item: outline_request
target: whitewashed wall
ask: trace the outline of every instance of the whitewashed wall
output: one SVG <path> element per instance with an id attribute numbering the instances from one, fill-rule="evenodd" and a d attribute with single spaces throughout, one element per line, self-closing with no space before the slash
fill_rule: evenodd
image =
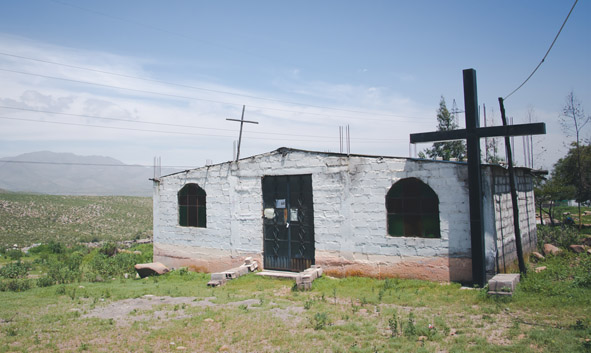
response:
<path id="1" fill-rule="evenodd" d="M 360 274 L 384 277 L 395 276 L 444 280 L 471 280 L 469 213 L 466 164 L 460 163 L 380 157 L 349 156 L 284 149 L 279 150 L 234 162 L 200 168 L 163 177 L 154 186 L 154 241 L 155 259 L 171 266 L 192 265 L 201 270 L 216 271 L 241 262 L 245 256 L 254 256 L 260 259 L 263 249 L 262 193 L 261 180 L 266 175 L 311 174 L 313 186 L 316 262 L 335 275 Z M 439 200 L 441 239 L 434 239 L 388 236 L 385 197 L 391 186 L 398 180 L 414 176 L 427 184 L 437 193 Z M 207 228 L 178 227 L 177 193 L 186 183 L 196 183 L 207 193 Z"/>

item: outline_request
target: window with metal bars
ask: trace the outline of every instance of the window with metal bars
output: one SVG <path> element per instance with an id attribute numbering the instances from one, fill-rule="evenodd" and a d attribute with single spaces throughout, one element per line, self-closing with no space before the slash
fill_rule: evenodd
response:
<path id="1" fill-rule="evenodd" d="M 386 196 L 387 222 L 388 235 L 398 237 L 404 236 L 409 237 L 440 238 L 439 205 L 438 195 L 426 184 L 416 178 L 406 178 L 395 183 L 390 189 Z"/>
<path id="2" fill-rule="evenodd" d="M 179 225 L 182 226 L 206 228 L 206 194 L 204 190 L 196 184 L 186 184 L 178 193 L 179 215 Z"/>

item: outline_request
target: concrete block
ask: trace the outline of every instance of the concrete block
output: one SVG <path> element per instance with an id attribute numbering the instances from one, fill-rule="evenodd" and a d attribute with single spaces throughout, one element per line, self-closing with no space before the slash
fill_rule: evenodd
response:
<path id="1" fill-rule="evenodd" d="M 254 262 L 253 261 L 252 257 L 247 257 L 246 259 L 245 257 L 244 264 L 246 265 L 250 265 Z"/>
<path id="2" fill-rule="evenodd" d="M 211 276 L 211 281 L 217 281 L 224 280 L 226 279 L 226 275 L 223 273 L 212 273 Z"/>
<path id="3" fill-rule="evenodd" d="M 491 278 L 488 283 L 489 285 L 489 294 L 507 294 L 511 295 L 514 291 L 520 279 L 520 274 L 498 274 Z"/>

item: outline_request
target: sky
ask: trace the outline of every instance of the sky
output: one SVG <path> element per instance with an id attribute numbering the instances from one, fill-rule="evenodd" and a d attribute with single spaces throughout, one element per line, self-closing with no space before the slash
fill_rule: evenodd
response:
<path id="1" fill-rule="evenodd" d="M 244 125 L 240 156 L 246 157 L 286 147 L 318 151 L 341 152 L 340 127 L 350 127 L 350 153 L 403 157 L 414 156 L 430 144 L 409 145 L 409 134 L 436 130 L 436 113 L 442 96 L 451 111 L 455 100 L 459 125 L 464 127 L 462 70 L 472 68 L 477 72 L 481 125 L 501 125 L 498 98 L 507 96 L 526 79 L 543 58 L 575 1 L 306 1 L 190 1 L 32 0 L 2 2 L 0 25 L 0 158 L 38 151 L 48 151 L 113 157 L 129 164 L 152 165 L 154 157 L 161 157 L 162 166 L 195 167 L 232 160 L 240 124 L 226 119 L 241 119 L 242 108 L 246 105 L 244 119 L 259 122 Z M 524 86 L 505 100 L 505 110 L 514 123 L 545 122 L 548 135 L 533 137 L 533 167 L 550 169 L 557 159 L 565 155 L 573 135 L 561 129 L 560 118 L 568 93 L 573 92 L 589 116 L 591 107 L 591 0 L 580 0 L 543 64 Z M 514 152 L 518 166 L 527 163 L 523 137 L 514 138 Z M 587 126 L 582 137 L 591 138 L 591 126 Z"/>

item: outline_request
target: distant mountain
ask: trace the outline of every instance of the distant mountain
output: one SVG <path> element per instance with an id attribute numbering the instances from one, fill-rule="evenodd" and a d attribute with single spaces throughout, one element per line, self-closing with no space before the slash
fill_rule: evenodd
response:
<path id="1" fill-rule="evenodd" d="M 45 151 L 24 154 L 14 157 L 0 158 L 0 188 L 10 191 L 62 195 L 114 195 L 137 196 L 152 196 L 152 182 L 148 179 L 153 177 L 153 169 L 148 167 L 127 165 L 113 158 L 100 156 L 80 156 L 69 153 L 57 153 Z"/>

